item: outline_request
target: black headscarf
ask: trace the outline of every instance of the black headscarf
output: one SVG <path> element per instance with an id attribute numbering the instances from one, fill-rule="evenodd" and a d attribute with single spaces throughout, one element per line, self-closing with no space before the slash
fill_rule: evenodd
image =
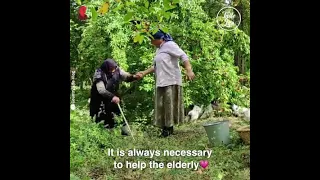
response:
<path id="1" fill-rule="evenodd" d="M 106 59 L 102 64 L 97 70 L 94 76 L 94 79 L 93 79 L 95 83 L 102 80 L 105 84 L 106 85 L 106 89 L 112 92 L 117 91 L 118 85 L 119 85 L 120 75 L 120 71 L 118 67 L 118 64 L 112 59 Z M 114 72 L 111 72 L 112 69 L 114 69 Z"/>
<path id="2" fill-rule="evenodd" d="M 112 59 L 106 59 L 100 67 L 99 70 L 104 72 L 107 76 L 107 77 L 111 77 L 112 76 L 112 72 L 110 70 L 114 69 L 116 70 L 118 66 L 118 64 Z"/>

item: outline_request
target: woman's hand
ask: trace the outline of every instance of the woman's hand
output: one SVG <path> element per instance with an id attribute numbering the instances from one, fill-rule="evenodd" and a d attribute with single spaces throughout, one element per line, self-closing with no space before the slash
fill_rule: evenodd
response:
<path id="1" fill-rule="evenodd" d="M 186 74 L 188 78 L 188 80 L 193 80 L 195 77 L 195 75 L 191 69 L 189 70 L 187 70 Z"/>
<path id="2" fill-rule="evenodd" d="M 151 66 L 151 67 L 144 71 L 137 72 L 135 75 L 138 79 L 139 80 L 145 76 L 149 74 L 154 72 L 154 66 Z"/>
<path id="3" fill-rule="evenodd" d="M 119 104 L 120 100 L 119 97 L 115 96 L 113 97 L 111 102 L 113 102 L 117 104 Z"/>
<path id="4" fill-rule="evenodd" d="M 195 75 L 192 70 L 192 67 L 189 61 L 190 60 L 185 60 L 183 64 L 184 64 L 184 67 L 186 71 L 186 74 L 189 81 L 190 79 L 190 81 L 194 79 Z"/>
<path id="5" fill-rule="evenodd" d="M 144 77 L 144 73 L 143 72 L 139 72 L 137 73 L 133 76 L 139 80 L 143 78 Z"/>

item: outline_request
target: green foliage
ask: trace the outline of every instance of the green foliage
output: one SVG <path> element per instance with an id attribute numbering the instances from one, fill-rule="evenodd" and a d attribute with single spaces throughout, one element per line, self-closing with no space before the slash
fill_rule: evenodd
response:
<path id="1" fill-rule="evenodd" d="M 72 174 L 70 174 L 70 180 L 80 180 L 80 178 Z"/>

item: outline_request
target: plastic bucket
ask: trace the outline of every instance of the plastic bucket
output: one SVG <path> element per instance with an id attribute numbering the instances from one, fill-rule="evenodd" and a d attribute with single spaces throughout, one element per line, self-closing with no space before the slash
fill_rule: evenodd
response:
<path id="1" fill-rule="evenodd" d="M 222 120 L 224 121 L 214 122 L 210 122 L 203 125 L 207 134 L 209 141 L 209 143 L 215 146 L 221 145 L 225 145 L 229 144 L 230 140 L 229 133 L 229 121 L 227 120 Z"/>

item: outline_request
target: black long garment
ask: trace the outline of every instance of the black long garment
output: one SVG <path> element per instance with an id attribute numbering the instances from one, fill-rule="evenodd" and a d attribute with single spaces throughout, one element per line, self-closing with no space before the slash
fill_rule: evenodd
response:
<path id="1" fill-rule="evenodd" d="M 111 77 L 107 77 L 105 73 L 102 71 L 98 70 L 95 72 L 94 79 L 91 89 L 90 111 L 90 116 L 92 117 L 96 116 L 96 120 L 99 114 L 100 116 L 99 111 L 103 111 L 104 111 L 105 115 L 104 121 L 105 119 L 105 123 L 107 123 L 111 121 L 112 118 L 113 120 L 112 112 L 118 114 L 119 114 L 119 111 L 117 105 L 111 101 L 114 96 L 118 96 L 120 98 L 118 93 L 117 92 L 119 88 L 120 80 L 120 71 L 118 67 L 114 73 L 113 73 Z M 97 83 L 103 81 L 107 91 L 107 96 L 100 95 L 97 89 Z M 101 107 L 101 103 L 103 103 L 105 107 L 103 108 Z"/>
<path id="2" fill-rule="evenodd" d="M 136 80 L 132 75 L 131 75 L 127 77 L 121 77 L 120 70 L 118 67 L 111 77 L 108 78 L 104 73 L 98 70 L 96 72 L 94 76 L 94 80 L 91 89 L 90 111 L 90 115 L 93 119 L 94 115 L 96 118 L 96 122 L 100 122 L 100 121 L 104 120 L 106 126 L 108 124 L 110 128 L 114 127 L 115 123 L 114 117 L 113 113 L 117 115 L 118 116 L 120 115 L 120 111 L 117 105 L 111 101 L 114 96 L 116 96 L 120 98 L 118 92 L 119 86 L 122 79 L 127 82 L 130 82 Z M 103 96 L 98 92 L 97 87 L 97 83 L 103 81 L 107 91 L 107 96 Z M 103 102 L 104 107 L 100 106 Z"/>

